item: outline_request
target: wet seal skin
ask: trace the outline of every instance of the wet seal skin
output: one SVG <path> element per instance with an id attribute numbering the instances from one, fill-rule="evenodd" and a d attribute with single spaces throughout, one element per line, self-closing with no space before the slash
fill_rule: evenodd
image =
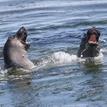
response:
<path id="1" fill-rule="evenodd" d="M 4 60 L 5 68 L 16 67 L 27 69 L 31 69 L 35 66 L 34 65 L 28 58 L 27 53 L 28 48 L 29 50 L 30 44 L 28 44 L 26 40 L 28 35 L 27 34 L 27 29 L 26 31 L 25 27 L 21 27 L 16 33 L 16 34 L 8 38 L 4 46 L 3 51 Z"/>
<path id="2" fill-rule="evenodd" d="M 93 57 L 97 57 L 99 55 L 100 49 L 99 43 L 100 31 L 94 27 L 93 27 L 89 29 L 88 30 L 86 34 L 85 34 L 81 41 L 80 46 L 78 51 L 77 56 L 82 58 Z"/>

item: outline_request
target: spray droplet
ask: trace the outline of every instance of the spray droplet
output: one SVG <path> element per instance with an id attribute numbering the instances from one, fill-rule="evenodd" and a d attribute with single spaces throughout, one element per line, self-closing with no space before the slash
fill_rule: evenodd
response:
<path id="1" fill-rule="evenodd" d="M 81 59 L 83 56 L 84 55 L 81 55 Z"/>

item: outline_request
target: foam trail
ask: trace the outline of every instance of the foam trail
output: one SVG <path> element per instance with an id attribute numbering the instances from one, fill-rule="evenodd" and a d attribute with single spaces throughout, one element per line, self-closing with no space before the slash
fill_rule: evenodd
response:
<path id="1" fill-rule="evenodd" d="M 107 53 L 107 49 L 106 48 L 102 48 L 104 49 L 101 49 L 102 54 L 103 53 Z"/>
<path id="2" fill-rule="evenodd" d="M 77 56 L 72 54 L 70 55 L 71 54 L 64 52 L 61 51 L 53 53 L 52 58 L 53 62 L 57 64 L 66 64 L 70 63 L 78 61 L 77 60 Z"/>
<path id="3" fill-rule="evenodd" d="M 5 70 L 4 71 L 1 67 L 0 69 L 0 81 L 5 80 L 7 80 L 5 73 L 6 75 L 8 71 L 7 69 Z"/>
<path id="4" fill-rule="evenodd" d="M 89 58 L 78 58 L 77 55 L 66 53 L 68 52 L 58 51 L 60 52 L 56 52 L 46 58 L 42 59 L 42 61 L 40 61 L 40 62 L 37 66 L 36 68 L 39 69 L 39 68 L 43 68 L 53 66 L 59 66 L 64 65 L 77 63 L 78 62 L 83 63 L 87 62 L 87 59 Z M 98 57 L 92 58 L 92 61 L 96 62 L 95 63 L 95 64 L 99 64 L 103 63 L 103 54 L 101 51 Z M 90 57 L 89 61 L 91 59 Z"/>
<path id="5" fill-rule="evenodd" d="M 100 53 L 98 57 L 95 57 L 95 61 L 98 62 L 99 60 L 102 64 L 104 56 L 101 50 Z"/>
<path id="6" fill-rule="evenodd" d="M 61 51 L 58 52 L 54 52 L 54 53 L 50 55 L 45 58 L 42 58 L 38 64 L 36 66 L 34 70 L 37 70 L 41 68 L 45 68 L 55 66 L 59 66 L 64 65 L 71 64 L 78 61 L 76 60 L 78 59 L 76 55 L 71 54 Z"/>
<path id="7" fill-rule="evenodd" d="M 73 64 L 78 62 L 83 63 L 85 63 L 87 59 L 85 58 L 78 58 L 77 55 L 71 54 L 68 53 L 63 51 L 58 51 L 60 52 L 55 52 L 52 54 L 47 56 L 47 57 L 40 59 L 38 63 L 36 65 L 35 63 L 35 68 L 31 71 L 36 71 L 36 70 L 50 67 L 55 66 L 59 66 Z M 101 50 L 100 53 L 98 57 L 93 58 L 95 63 L 96 64 L 98 64 L 101 63 L 99 64 L 103 63 L 103 54 Z M 5 72 L 1 70 L 0 74 L 4 74 L 8 71 L 6 70 Z"/>

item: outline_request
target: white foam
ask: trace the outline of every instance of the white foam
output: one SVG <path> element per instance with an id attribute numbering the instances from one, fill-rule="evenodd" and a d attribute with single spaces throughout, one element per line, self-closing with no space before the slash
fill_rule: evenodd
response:
<path id="1" fill-rule="evenodd" d="M 99 56 L 98 56 L 94 58 L 96 62 L 104 63 L 103 62 L 103 60 L 104 56 L 102 52 L 100 50 L 100 52 Z"/>
<path id="2" fill-rule="evenodd" d="M 34 70 L 37 70 L 41 68 L 45 68 L 55 66 L 59 66 L 64 65 L 71 64 L 78 61 L 76 60 L 78 59 L 76 55 L 71 54 L 61 51 L 58 52 L 56 52 L 51 55 L 47 56 L 47 58 L 42 58 L 41 60 L 36 66 Z"/>
<path id="3" fill-rule="evenodd" d="M 72 54 L 67 53 L 62 51 L 57 52 L 53 53 L 52 58 L 53 62 L 59 64 L 65 64 L 75 62 L 77 61 L 77 56 Z"/>
<path id="4" fill-rule="evenodd" d="M 36 64 L 32 71 L 35 71 L 41 68 L 45 68 L 53 66 L 59 66 L 72 64 L 70 65 L 75 64 L 78 62 L 83 63 L 86 63 L 84 62 L 88 59 L 84 58 L 78 58 L 77 55 L 73 54 L 69 54 L 69 53 L 62 51 L 58 51 L 60 52 L 55 52 L 51 55 L 49 55 L 45 58 L 42 58 L 38 64 Z M 103 63 L 103 58 L 104 56 L 101 50 L 100 53 L 98 57 L 93 58 L 95 63 L 97 64 L 102 63 Z M 7 72 L 7 69 L 4 73 L 4 70 L 0 70 L 0 74 L 3 74 Z"/>
<path id="5" fill-rule="evenodd" d="M 77 55 L 73 54 L 69 54 L 69 53 L 62 51 L 58 51 L 60 52 L 56 52 L 51 55 L 47 56 L 47 58 L 43 58 L 38 65 L 37 64 L 35 70 L 37 70 L 41 68 L 45 68 L 53 66 L 58 66 L 67 65 L 72 64 L 70 65 L 75 64 L 78 62 L 83 63 L 85 63 L 86 62 L 88 58 L 78 58 Z M 103 54 L 104 53 L 100 52 L 99 56 L 91 59 L 91 58 L 88 60 L 92 61 L 96 62 L 94 63 L 97 64 L 101 63 L 99 64 L 103 63 Z"/>
<path id="6" fill-rule="evenodd" d="M 100 52 L 105 53 L 107 52 L 107 49 L 105 48 L 104 48 L 100 50 Z"/>
<path id="7" fill-rule="evenodd" d="M 77 62 L 81 62 L 79 63 L 84 62 L 88 59 L 86 58 L 78 58 L 77 55 L 71 54 L 61 51 L 57 52 L 56 52 L 52 54 L 51 59 L 54 63 L 55 64 L 59 65 L 66 64 L 73 64 Z M 99 56 L 92 58 L 93 61 L 97 64 L 99 64 L 100 62 L 100 64 L 104 62 L 103 60 L 104 56 L 102 51 L 101 49 Z M 91 59 L 91 58 L 90 57 L 90 59 Z"/>

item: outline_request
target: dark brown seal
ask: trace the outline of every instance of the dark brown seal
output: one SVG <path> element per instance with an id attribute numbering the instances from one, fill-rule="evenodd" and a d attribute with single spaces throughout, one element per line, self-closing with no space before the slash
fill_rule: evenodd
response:
<path id="1" fill-rule="evenodd" d="M 100 31 L 94 27 L 93 27 L 89 29 L 88 30 L 86 34 L 85 34 L 81 41 L 79 50 L 78 51 L 77 56 L 80 57 L 86 58 L 89 57 L 97 57 L 99 54 L 100 50 L 99 43 Z"/>

